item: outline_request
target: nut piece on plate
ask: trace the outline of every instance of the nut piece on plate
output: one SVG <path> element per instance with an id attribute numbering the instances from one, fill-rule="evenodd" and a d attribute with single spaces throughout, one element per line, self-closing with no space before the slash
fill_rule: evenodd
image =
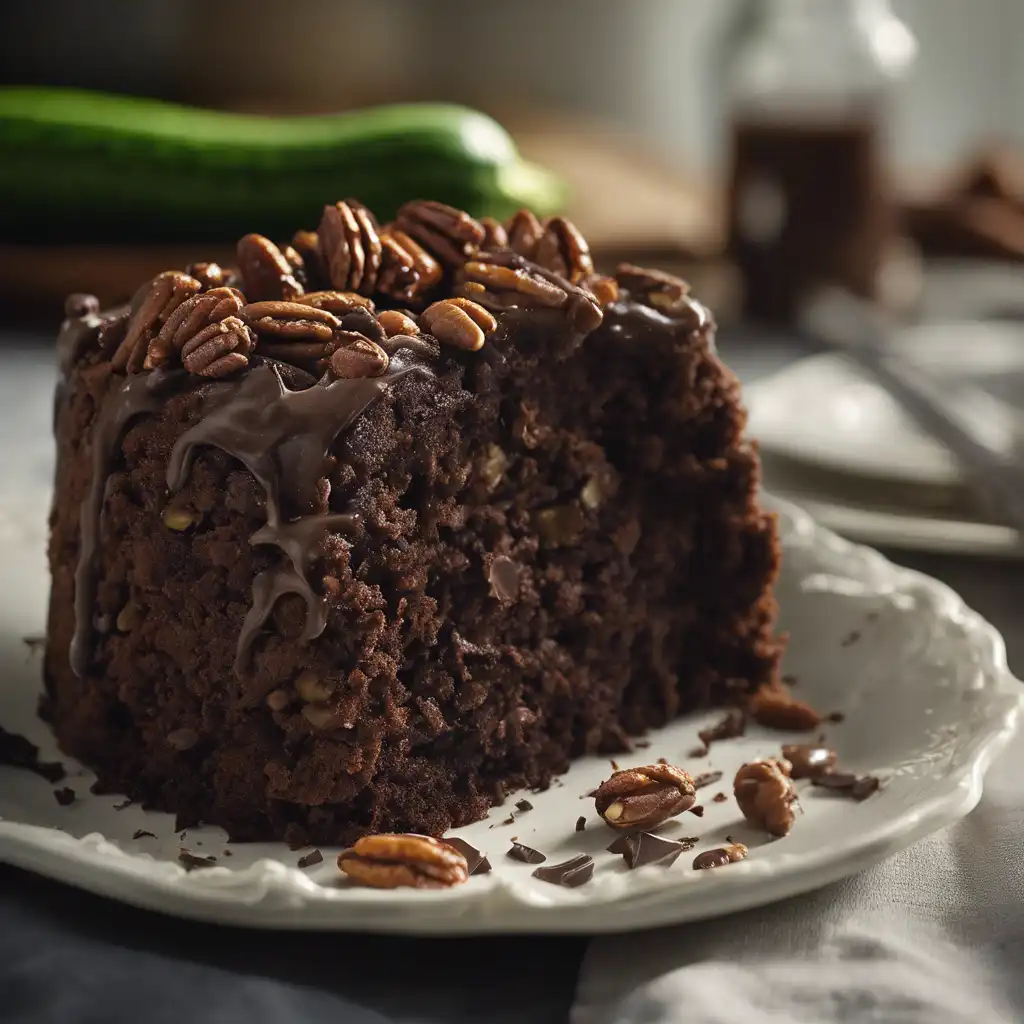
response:
<path id="1" fill-rule="evenodd" d="M 783 759 L 765 759 L 743 764 L 734 778 L 734 796 L 745 818 L 754 826 L 763 828 L 771 834 L 780 837 L 788 834 L 795 819 L 792 805 L 798 798 L 790 775 L 791 765 Z"/>
<path id="2" fill-rule="evenodd" d="M 466 858 L 451 846 L 431 837 L 412 833 L 406 834 L 382 834 L 365 836 L 338 855 L 338 865 L 341 871 L 354 881 L 362 885 L 385 889 L 404 887 L 435 889 L 448 888 L 465 882 L 469 876 Z"/>
<path id="3" fill-rule="evenodd" d="M 598 788 L 594 796 L 596 809 L 608 825 L 615 829 L 652 828 L 690 808 L 695 802 L 695 788 L 691 776 L 682 769 L 669 764 L 656 764 L 617 771 Z"/>
<path id="4" fill-rule="evenodd" d="M 748 849 L 743 843 L 730 843 L 728 847 L 711 849 L 700 854 L 694 859 L 693 868 L 697 870 L 702 870 L 720 867 L 743 860 L 747 857 Z"/>
<path id="5" fill-rule="evenodd" d="M 781 684 L 769 684 L 760 687 L 748 703 L 748 712 L 760 725 L 773 729 L 795 731 L 811 731 L 821 724 L 821 715 L 809 705 L 793 697 L 788 688 Z"/>
<path id="6" fill-rule="evenodd" d="M 784 744 L 782 748 L 782 755 L 792 766 L 790 774 L 793 779 L 816 778 L 832 771 L 837 759 L 837 752 L 820 744 Z"/>

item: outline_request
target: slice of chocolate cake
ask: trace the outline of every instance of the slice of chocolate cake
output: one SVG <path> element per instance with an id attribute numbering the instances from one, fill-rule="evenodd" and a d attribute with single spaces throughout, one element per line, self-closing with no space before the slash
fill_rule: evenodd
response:
<path id="1" fill-rule="evenodd" d="M 102 785 L 193 822 L 221 823 L 234 838 L 345 844 L 370 831 L 435 833 L 477 819 L 514 787 L 543 787 L 581 753 L 622 751 L 629 737 L 695 708 L 739 700 L 775 675 L 782 646 L 772 633 L 778 546 L 772 519 L 757 507 L 758 460 L 743 433 L 738 383 L 715 355 L 712 320 L 677 278 L 624 265 L 614 279 L 595 275 L 584 239 L 560 217 L 543 224 L 524 212 L 503 228 L 429 202 L 410 203 L 384 228 L 360 204 L 350 201 L 327 208 L 318 232 L 299 232 L 287 247 L 250 235 L 240 242 L 238 271 L 203 263 L 157 276 L 125 308 L 101 315 L 88 297 L 72 296 L 59 342 L 62 373 L 56 412 L 58 459 L 49 556 L 52 573 L 44 708 L 64 750 L 96 770 Z"/>

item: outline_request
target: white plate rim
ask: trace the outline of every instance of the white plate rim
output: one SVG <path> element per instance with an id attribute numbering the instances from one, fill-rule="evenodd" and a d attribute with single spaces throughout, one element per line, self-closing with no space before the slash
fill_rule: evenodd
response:
<path id="1" fill-rule="evenodd" d="M 825 846 L 809 854 L 783 854 L 770 863 L 749 860 L 722 872 L 682 872 L 670 878 L 653 867 L 632 874 L 628 893 L 601 900 L 582 890 L 527 891 L 496 880 L 487 888 L 468 886 L 441 892 L 391 892 L 325 887 L 278 860 L 264 859 L 239 872 L 217 867 L 187 874 L 178 864 L 127 852 L 95 833 L 78 839 L 60 830 L 0 819 L 0 860 L 127 903 L 181 917 L 259 928 L 318 930 L 350 930 L 417 935 L 438 934 L 587 933 L 625 931 L 716 916 L 773 901 L 813 889 L 857 871 L 966 815 L 981 799 L 985 771 L 1016 732 L 1024 688 L 1008 669 L 1003 639 L 995 628 L 970 609 L 949 587 L 917 571 L 895 566 L 879 553 L 843 540 L 788 502 L 770 498 L 770 504 L 785 522 L 789 541 L 856 562 L 865 575 L 880 574 L 895 590 L 921 595 L 941 614 L 957 619 L 984 658 L 991 681 L 984 729 L 971 737 L 967 759 L 958 773 L 947 778 L 943 792 L 864 833 L 838 850 Z M 380 913 L 386 907 L 409 909 L 414 913 Z"/>

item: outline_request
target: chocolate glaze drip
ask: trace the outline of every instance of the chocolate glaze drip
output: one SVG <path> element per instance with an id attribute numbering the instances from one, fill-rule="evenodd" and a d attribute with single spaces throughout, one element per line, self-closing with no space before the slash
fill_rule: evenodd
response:
<path id="1" fill-rule="evenodd" d="M 93 428 L 92 443 L 92 474 L 89 492 L 82 504 L 80 512 L 80 547 L 75 576 L 75 632 L 70 649 L 70 664 L 76 675 L 83 675 L 88 663 L 97 577 L 95 562 L 102 521 L 102 513 L 111 464 L 123 434 L 134 417 L 158 410 L 171 392 L 182 383 L 187 376 L 180 371 L 157 371 L 151 374 L 130 376 L 105 395 Z"/>
<path id="2" fill-rule="evenodd" d="M 58 382 L 55 392 L 53 412 L 53 428 L 56 429 L 58 419 L 64 404 L 71 370 L 85 349 L 98 335 L 102 319 L 99 315 L 90 313 L 80 317 L 67 318 L 63 323 L 56 343 L 58 367 Z"/>
<path id="3" fill-rule="evenodd" d="M 171 453 L 166 481 L 172 494 L 186 482 L 197 446 L 214 446 L 243 463 L 266 492 L 267 523 L 250 538 L 251 545 L 275 545 L 286 558 L 283 562 L 259 574 L 253 581 L 253 604 L 240 631 L 234 671 L 240 675 L 247 665 L 252 643 L 280 597 L 291 592 L 304 598 L 308 615 L 301 640 L 305 643 L 321 634 L 326 626 L 325 598 L 317 592 L 309 578 L 310 563 L 318 547 L 330 532 L 352 532 L 360 521 L 353 513 L 304 515 L 288 521 L 283 510 L 310 505 L 332 444 L 392 383 L 414 369 L 431 372 L 422 365 L 403 365 L 393 358 L 390 371 L 379 377 L 330 381 L 326 376 L 307 390 L 289 391 L 273 362 L 257 366 L 237 382 L 231 382 L 229 396 L 178 439 Z"/>

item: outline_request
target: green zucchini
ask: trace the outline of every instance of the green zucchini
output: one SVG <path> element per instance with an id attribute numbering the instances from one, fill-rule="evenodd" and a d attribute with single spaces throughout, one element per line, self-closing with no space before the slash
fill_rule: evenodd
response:
<path id="1" fill-rule="evenodd" d="M 298 227 L 316 227 L 323 204 L 353 195 L 387 221 L 408 198 L 433 198 L 480 215 L 504 217 L 524 205 L 541 214 L 556 212 L 564 198 L 564 186 L 548 171 L 520 159 L 511 138 L 499 124 L 479 111 L 443 104 L 391 105 L 328 116 L 262 117 L 185 107 L 154 100 L 64 89 L 0 87 L 0 238 L 6 241 L 226 241 L 253 230 L 284 240 Z"/>

